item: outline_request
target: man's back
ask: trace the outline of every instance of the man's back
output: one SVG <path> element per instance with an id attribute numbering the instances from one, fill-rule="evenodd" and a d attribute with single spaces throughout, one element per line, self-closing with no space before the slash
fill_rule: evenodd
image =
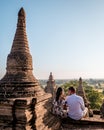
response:
<path id="1" fill-rule="evenodd" d="M 68 108 L 69 106 L 68 116 L 72 118 L 73 119 L 78 120 L 82 118 L 83 116 L 83 111 L 85 108 L 83 98 L 75 94 L 71 94 L 73 95 L 68 96 L 66 100 L 67 102 Z"/>

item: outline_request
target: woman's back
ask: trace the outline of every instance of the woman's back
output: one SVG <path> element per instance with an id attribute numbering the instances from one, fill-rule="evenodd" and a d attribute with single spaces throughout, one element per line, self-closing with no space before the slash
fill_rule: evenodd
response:
<path id="1" fill-rule="evenodd" d="M 65 101 L 63 95 L 63 91 L 61 87 L 60 86 L 57 90 L 56 95 L 56 97 L 53 102 L 53 109 L 52 110 L 53 114 L 54 114 L 64 117 L 62 116 L 66 116 L 66 113 L 64 109 L 63 108 L 63 107 L 65 103 Z"/>

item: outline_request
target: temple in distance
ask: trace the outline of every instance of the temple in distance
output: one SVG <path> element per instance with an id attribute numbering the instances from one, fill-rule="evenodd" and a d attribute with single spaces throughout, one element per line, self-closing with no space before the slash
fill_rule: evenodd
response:
<path id="1" fill-rule="evenodd" d="M 47 93 L 51 93 L 53 98 L 55 97 L 56 89 L 57 91 L 57 86 L 53 77 L 52 72 L 50 72 L 49 78 L 47 82 L 47 86 L 45 88 L 45 92 Z"/>

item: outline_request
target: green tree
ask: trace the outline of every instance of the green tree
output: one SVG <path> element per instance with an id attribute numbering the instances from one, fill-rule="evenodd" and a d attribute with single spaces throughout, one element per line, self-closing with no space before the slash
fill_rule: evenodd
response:
<path id="1" fill-rule="evenodd" d="M 90 101 L 90 105 L 92 109 L 99 109 L 102 103 L 102 100 L 103 96 L 100 92 L 93 90 L 88 93 L 87 94 L 88 100 Z"/>

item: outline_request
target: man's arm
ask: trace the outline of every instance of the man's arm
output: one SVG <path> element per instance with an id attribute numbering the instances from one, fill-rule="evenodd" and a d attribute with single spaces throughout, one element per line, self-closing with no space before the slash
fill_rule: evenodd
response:
<path id="1" fill-rule="evenodd" d="M 80 101 L 81 109 L 84 110 L 85 108 L 85 106 L 83 98 L 81 96 Z"/>

